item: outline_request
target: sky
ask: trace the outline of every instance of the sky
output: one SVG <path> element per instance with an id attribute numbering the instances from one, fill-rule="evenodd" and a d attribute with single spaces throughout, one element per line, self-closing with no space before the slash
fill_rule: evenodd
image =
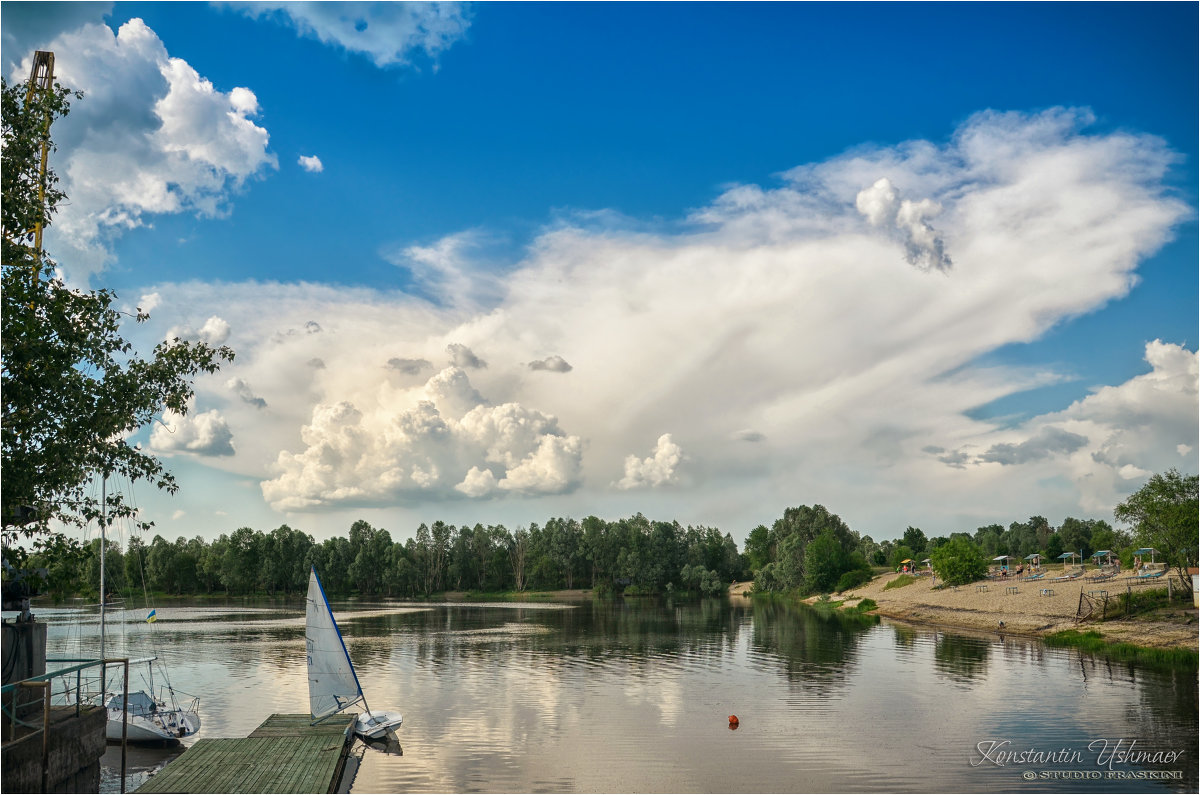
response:
<path id="1" fill-rule="evenodd" d="M 1191 3 L 742 4 L 61 3 L 0 3 L 0 61 L 7 81 L 27 80 L 33 50 L 53 50 L 59 81 L 85 94 L 55 126 L 52 165 L 70 199 L 46 233 L 46 248 L 72 286 L 115 289 L 122 306 L 150 311 L 151 320 L 124 330 L 140 352 L 171 336 L 234 347 L 235 362 L 199 379 L 189 414 L 167 415 L 129 439 L 163 458 L 181 483 L 174 497 L 141 486 L 136 501 L 167 539 L 291 525 L 321 539 L 344 534 L 357 518 L 407 539 L 420 523 L 527 525 L 554 517 L 650 518 L 719 528 L 739 541 L 792 506 L 821 504 L 878 541 L 919 526 L 930 536 L 1041 516 L 1105 519 L 1155 471 L 1198 471 L 1197 6 Z"/>

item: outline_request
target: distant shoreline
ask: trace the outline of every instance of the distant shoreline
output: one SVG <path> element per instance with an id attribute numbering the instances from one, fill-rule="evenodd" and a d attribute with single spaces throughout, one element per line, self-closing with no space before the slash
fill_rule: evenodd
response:
<path id="1" fill-rule="evenodd" d="M 1097 630 L 1109 641 L 1128 643 L 1148 648 L 1179 648 L 1200 652 L 1197 615 L 1190 592 L 1179 593 L 1178 610 L 1171 611 L 1174 617 L 1169 620 L 1138 619 L 1074 623 L 1081 592 L 1108 590 L 1114 595 L 1125 588 L 1121 580 L 1100 584 L 1083 581 L 998 582 L 971 584 L 952 589 L 934 590 L 929 579 L 920 579 L 907 586 L 885 590 L 885 586 L 900 575 L 894 573 L 878 576 L 868 583 L 842 595 L 846 607 L 852 607 L 864 598 L 871 598 L 878 604 L 877 615 L 914 624 L 1042 637 L 1066 630 Z M 1043 589 L 1053 592 L 1043 596 Z"/>

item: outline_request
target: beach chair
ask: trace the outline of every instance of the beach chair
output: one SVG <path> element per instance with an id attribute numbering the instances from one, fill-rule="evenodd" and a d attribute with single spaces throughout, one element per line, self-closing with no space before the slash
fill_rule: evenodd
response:
<path id="1" fill-rule="evenodd" d="M 1147 580 L 1160 578 L 1166 574 L 1166 570 L 1162 569 L 1137 575 L 1137 579 L 1142 580 Z"/>
<path id="2" fill-rule="evenodd" d="M 1058 577 L 1052 578 L 1052 581 L 1068 581 L 1077 579 L 1082 575 L 1083 571 L 1082 569 L 1075 569 L 1068 573 Z"/>
<path id="3" fill-rule="evenodd" d="M 1045 577 L 1045 573 L 1044 572 L 1033 575 L 1030 575 L 1023 578 L 1023 581 L 1027 582 L 1040 580 Z"/>

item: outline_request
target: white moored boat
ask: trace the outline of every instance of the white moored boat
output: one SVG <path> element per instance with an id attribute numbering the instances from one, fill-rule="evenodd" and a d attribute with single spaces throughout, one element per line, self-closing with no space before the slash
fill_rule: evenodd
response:
<path id="1" fill-rule="evenodd" d="M 398 712 L 370 710 L 314 566 L 311 570 L 306 609 L 306 639 L 310 702 L 310 711 L 314 724 L 361 702 L 364 709 L 356 721 L 355 733 L 367 739 L 377 740 L 386 736 L 402 724 L 402 715 Z"/>
<path id="2" fill-rule="evenodd" d="M 103 691 L 98 700 L 107 710 L 106 740 L 118 742 L 172 744 L 197 733 L 200 727 L 199 698 L 193 698 L 187 708 L 180 707 L 175 700 L 175 692 L 166 676 L 165 697 L 159 698 L 154 697 L 154 657 L 130 661 L 131 665 L 145 663 L 148 667 L 150 692 L 138 691 L 124 695 L 120 692 Z M 107 539 L 106 482 L 102 480 L 100 530 L 100 657 L 106 657 L 106 636 L 105 627 L 107 607 L 105 572 Z M 158 611 L 152 609 L 146 619 L 153 626 Z"/>
<path id="3" fill-rule="evenodd" d="M 142 690 L 129 694 L 127 702 L 120 694 L 106 696 L 108 715 L 106 739 L 119 742 L 122 738 L 124 713 L 124 730 L 127 741 L 133 743 L 172 743 L 195 734 L 200 729 L 200 719 L 197 712 L 198 699 L 194 700 L 190 709 L 169 706 L 166 702 L 154 698 Z"/>

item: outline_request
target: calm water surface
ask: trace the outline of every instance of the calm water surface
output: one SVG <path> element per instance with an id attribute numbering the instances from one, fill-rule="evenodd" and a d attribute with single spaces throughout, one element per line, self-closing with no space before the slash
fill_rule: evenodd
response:
<path id="1" fill-rule="evenodd" d="M 533 604 L 334 603 L 334 608 L 370 705 L 404 712 L 400 756 L 361 746 L 351 792 L 887 792 L 1197 791 L 1197 680 L 1195 674 L 1166 673 L 1110 663 L 1024 639 L 855 623 L 799 606 L 717 599 L 698 602 L 642 600 Z M 307 712 L 303 600 L 287 603 L 158 608 L 158 625 L 144 624 L 144 609 L 117 615 L 116 650 L 136 657 L 154 649 L 167 662 L 175 689 L 201 695 L 202 737 L 244 737 L 273 712 Z M 50 656 L 95 652 L 97 624 L 94 609 L 41 609 L 37 615 L 51 624 Z M 165 751 L 139 751 L 131 758 L 132 788 L 171 755 Z M 1178 760 L 1132 763 L 1101 753 L 1104 742 L 1123 751 L 1178 754 Z M 1035 752 L 1044 758 L 1024 763 L 1005 760 L 999 752 Z M 117 790 L 116 774 L 108 770 L 103 787 Z M 1112 778 L 1108 776 L 1183 776 L 1178 779 Z M 741 720 L 736 732 L 727 725 L 731 713 Z M 104 762 L 120 764 L 111 750 Z"/>

